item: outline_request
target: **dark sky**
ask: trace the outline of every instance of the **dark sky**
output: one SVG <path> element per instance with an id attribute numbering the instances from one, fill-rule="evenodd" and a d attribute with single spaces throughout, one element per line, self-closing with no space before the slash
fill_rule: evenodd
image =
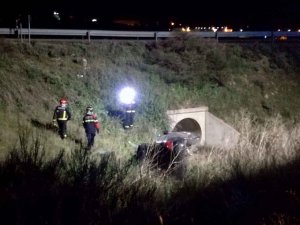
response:
<path id="1" fill-rule="evenodd" d="M 108 21 L 120 18 L 134 18 L 152 21 L 168 21 L 172 20 L 193 25 L 209 26 L 210 25 L 227 25 L 242 26 L 249 25 L 259 27 L 265 27 L 274 28 L 279 26 L 286 27 L 300 27 L 300 0 L 278 0 L 272 2 L 261 0 L 246 0 L 242 1 L 232 0 L 215 1 L 209 0 L 203 1 L 199 0 L 197 1 L 187 0 L 183 1 L 157 0 L 121 0 L 112 0 L 108 1 L 94 0 L 77 1 L 63 0 L 55 0 L 51 1 L 47 0 L 38 0 L 21 1 L 11 0 L 6 3 L 6 6 L 1 6 L 0 10 L 1 14 L 0 17 L 2 24 L 8 20 L 13 21 L 18 14 L 26 15 L 31 14 L 33 25 L 49 20 L 53 18 L 52 14 L 54 10 L 59 11 L 64 22 L 72 16 L 77 19 L 76 23 L 94 17 L 99 18 L 99 21 Z"/>

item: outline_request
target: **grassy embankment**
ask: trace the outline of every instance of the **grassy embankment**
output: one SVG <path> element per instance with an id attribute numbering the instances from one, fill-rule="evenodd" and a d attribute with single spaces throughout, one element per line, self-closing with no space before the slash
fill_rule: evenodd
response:
<path id="1" fill-rule="evenodd" d="M 130 146 L 123 145 L 129 141 L 137 143 L 153 136 L 167 126 L 164 114 L 165 110 L 206 105 L 212 113 L 232 124 L 234 115 L 241 110 L 245 110 L 263 122 L 264 118 L 280 114 L 287 121 L 291 123 L 299 119 L 299 54 L 296 45 L 289 48 L 279 45 L 252 44 L 243 47 L 236 45 L 223 45 L 210 40 L 200 40 L 196 38 L 188 38 L 184 37 L 160 41 L 156 43 L 152 41 L 126 41 L 106 40 L 89 44 L 77 42 L 48 42 L 37 41 L 31 46 L 17 42 L 2 40 L 0 45 L 1 57 L 0 69 L 1 81 L 1 92 L 0 117 L 3 122 L 1 132 L 1 156 L 17 138 L 18 123 L 24 123 L 28 122 L 38 127 L 46 127 L 51 120 L 53 110 L 60 97 L 65 96 L 69 99 L 74 116 L 73 120 L 68 124 L 72 139 L 84 139 L 80 122 L 85 107 L 90 104 L 94 106 L 102 124 L 102 133 L 96 144 L 102 148 L 116 151 L 129 150 Z M 106 110 L 108 106 L 118 108 L 116 96 L 121 86 L 128 84 L 135 86 L 139 93 L 139 103 L 136 119 L 136 129 L 129 133 L 123 132 L 118 122 L 107 116 Z M 59 147 L 60 143 L 52 132 L 45 131 L 45 135 L 50 139 L 50 146 Z M 84 59 L 88 61 L 86 67 L 82 64 Z M 42 128 L 38 132 L 44 132 Z"/>
<path id="2" fill-rule="evenodd" d="M 261 224 L 269 225 L 294 224 L 299 224 L 300 202 L 300 173 L 299 140 L 300 130 L 299 125 L 291 129 L 287 129 L 279 119 L 275 119 L 260 127 L 253 125 L 249 117 L 244 117 L 240 122 L 242 140 L 234 149 L 227 150 L 207 148 L 190 158 L 188 171 L 184 180 L 177 180 L 172 177 L 158 174 L 144 166 L 141 170 L 134 160 L 118 159 L 112 156 L 93 157 L 81 148 L 74 148 L 69 155 L 63 151 L 51 158 L 47 157 L 47 149 L 40 138 L 30 138 L 31 132 L 23 132 L 19 133 L 20 143 L 0 165 L 0 210 L 2 214 L 1 221 L 6 224 L 138 224 L 226 224 L 230 225 Z"/>
<path id="3" fill-rule="evenodd" d="M 165 224 L 261 224 L 294 224 L 299 221 L 299 126 L 299 57 L 296 52 L 276 46 L 255 45 L 247 46 L 226 46 L 212 41 L 181 37 L 183 38 L 166 40 L 157 43 L 128 41 L 106 41 L 88 44 L 80 43 L 52 43 L 37 42 L 30 46 L 2 40 L 0 69 L 1 81 L 1 119 L 3 123 L 1 131 L 1 154 L 4 159 L 8 150 L 15 149 L 1 164 L 1 211 L 6 215 L 3 219 L 13 224 L 156 224 L 163 220 Z M 168 177 L 154 175 L 148 171 L 140 171 L 131 159 L 134 148 L 127 142 L 140 143 L 148 140 L 167 126 L 164 114 L 164 110 L 207 105 L 211 112 L 231 123 L 241 132 L 241 141 L 237 147 L 228 151 L 220 149 L 203 149 L 201 153 L 191 158 L 188 175 L 183 183 Z M 101 134 L 97 139 L 97 148 L 116 152 L 117 159 L 95 161 L 86 155 L 73 140 L 85 138 L 79 121 L 87 104 L 94 104 L 102 125 Z M 133 84 L 139 91 L 139 104 L 135 128 L 128 132 L 123 131 L 118 121 L 106 116 L 106 106 L 118 107 L 115 97 L 118 88 L 125 84 Z M 47 130 L 55 104 L 62 95 L 69 99 L 75 117 L 70 123 L 70 138 L 63 143 L 51 130 Z M 82 58 L 87 59 L 87 67 L 83 67 Z"/>

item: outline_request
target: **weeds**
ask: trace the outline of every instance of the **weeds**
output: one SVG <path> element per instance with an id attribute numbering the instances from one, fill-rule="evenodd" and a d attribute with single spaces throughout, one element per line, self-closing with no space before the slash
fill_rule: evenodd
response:
<path id="1" fill-rule="evenodd" d="M 293 51 L 289 51 L 283 48 L 270 49 L 270 46 L 259 45 L 255 47 L 247 45 L 227 45 L 189 35 L 183 35 L 182 37 L 155 42 L 151 41 L 104 41 L 88 44 L 72 42 L 53 42 L 41 41 L 35 42 L 33 46 L 19 45 L 11 41 L 1 40 L 1 48 L 5 53 L 2 57 L 6 64 L 0 67 L 1 85 L 4 91 L 0 93 L 1 101 L 12 111 L 33 112 L 25 114 L 27 119 L 36 119 L 45 123 L 48 115 L 52 115 L 52 109 L 59 98 L 63 95 L 67 96 L 74 113 L 74 131 L 79 130 L 81 126 L 80 121 L 85 107 L 89 104 L 94 105 L 95 112 L 106 111 L 108 107 L 119 108 L 116 96 L 119 87 L 123 85 L 134 85 L 139 91 L 139 99 L 137 110 L 137 120 L 143 124 L 147 123 L 154 129 L 162 130 L 166 128 L 165 110 L 186 107 L 208 106 L 211 112 L 223 118 L 228 118 L 232 113 L 244 108 L 263 119 L 279 113 L 288 120 L 297 121 L 299 116 L 299 97 L 298 78 L 291 75 L 298 69 L 296 61 L 298 55 Z M 86 61 L 86 66 L 82 62 L 83 57 Z M 84 74 L 83 78 L 77 75 Z M 114 126 L 113 123 L 105 126 Z"/>
<path id="2" fill-rule="evenodd" d="M 28 128 L 23 128 L 19 135 L 19 142 L 7 157 L 0 165 L 0 210 L 5 213 L 1 220 L 8 224 L 154 224 L 264 224 L 274 224 L 281 221 L 288 222 L 299 221 L 299 173 L 299 125 L 289 130 L 285 128 L 280 118 L 274 118 L 260 126 L 255 125 L 253 120 L 243 113 L 243 117 L 239 119 L 242 138 L 239 145 L 233 149 L 220 149 L 202 148 L 188 159 L 188 169 L 184 180 L 178 180 L 168 176 L 162 176 L 153 172 L 151 164 L 143 164 L 142 175 L 134 159 L 124 159 L 117 157 L 114 152 L 103 152 L 95 155 L 79 146 L 68 153 L 61 151 L 50 158 L 45 154 L 44 143 L 41 136 L 35 134 Z"/>
<path id="3" fill-rule="evenodd" d="M 232 47 L 196 37 L 184 37 L 155 42 L 104 41 L 91 44 L 57 43 L 35 42 L 34 46 L 19 46 L 13 42 L 1 40 L 2 62 L 0 66 L 1 86 L 1 117 L 2 121 L 1 142 L 1 154 L 13 145 L 13 149 L 0 163 L 0 211 L 4 214 L 1 218 L 4 224 L 182 224 L 261 224 L 264 216 L 266 224 L 287 223 L 298 221 L 299 201 L 299 107 L 299 79 L 295 75 L 299 69 L 297 54 L 293 49 L 293 55 L 280 49 L 271 49 L 267 46 L 240 46 Z M 183 181 L 174 180 L 170 177 L 157 175 L 147 168 L 143 175 L 132 159 L 136 145 L 145 141 L 168 126 L 165 116 L 165 109 L 200 106 L 206 104 L 212 113 L 235 123 L 242 136 L 239 145 L 232 149 L 203 148 L 189 160 L 187 175 Z M 118 87 L 125 84 L 135 84 L 140 91 L 140 100 L 134 129 L 127 132 L 122 129 L 118 120 L 109 117 L 106 112 L 107 105 L 117 107 L 116 92 Z M 116 157 L 88 153 L 79 145 L 72 143 L 82 137 L 81 114 L 88 103 L 94 105 L 95 111 L 100 112 L 101 132 L 95 143 L 98 151 L 112 152 Z M 51 119 L 53 107 L 62 95 L 66 95 L 74 112 L 69 128 L 71 140 L 61 141 L 50 131 L 41 132 Z M 17 120 L 36 121 L 41 125 L 36 133 L 29 128 L 15 126 Z M 87 68 L 83 77 L 76 76 L 84 70 L 78 59 L 87 58 Z M 244 108 L 249 114 L 236 117 L 231 114 Z M 16 145 L 15 136 L 19 139 Z"/>

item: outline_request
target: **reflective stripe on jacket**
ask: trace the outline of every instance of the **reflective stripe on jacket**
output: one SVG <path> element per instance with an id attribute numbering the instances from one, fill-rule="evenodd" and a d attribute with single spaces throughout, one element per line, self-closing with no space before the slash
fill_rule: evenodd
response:
<path id="1" fill-rule="evenodd" d="M 56 107 L 54 112 L 53 119 L 54 120 L 66 121 L 71 119 L 71 115 L 70 111 L 68 107 L 63 107 L 59 105 L 59 106 Z"/>
<path id="2" fill-rule="evenodd" d="M 99 131 L 100 126 L 99 122 L 97 118 L 96 114 L 86 114 L 83 118 L 83 125 L 85 129 L 86 132 L 89 133 L 95 133 L 98 129 Z"/>

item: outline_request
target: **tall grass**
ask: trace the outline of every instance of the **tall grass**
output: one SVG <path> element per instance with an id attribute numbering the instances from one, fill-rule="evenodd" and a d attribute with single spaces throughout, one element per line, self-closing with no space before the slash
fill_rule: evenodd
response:
<path id="1" fill-rule="evenodd" d="M 298 52 L 257 44 L 253 46 L 225 45 L 209 40 L 185 36 L 178 38 L 157 41 L 103 41 L 90 44 L 66 42 L 34 42 L 32 46 L 12 41 L 1 40 L 0 86 L 0 116 L 2 128 L 0 133 L 1 155 L 4 160 L 0 162 L 0 211 L 6 224 L 240 224 L 253 223 L 278 224 L 282 221 L 295 221 L 294 211 L 298 210 L 299 200 L 299 154 L 299 79 L 296 75 L 299 68 Z M 165 110 L 207 105 L 212 113 L 233 123 L 241 134 L 240 143 L 233 149 L 203 148 L 189 159 L 188 173 L 183 182 L 150 170 L 143 174 L 133 158 L 138 144 L 152 142 L 154 137 L 168 126 Z M 124 85 L 133 85 L 140 91 L 134 129 L 126 131 L 122 128 L 119 120 L 107 116 L 108 107 L 118 108 L 117 91 Z M 74 118 L 68 123 L 69 139 L 63 141 L 50 130 L 44 130 L 52 119 L 52 112 L 61 96 L 68 97 Z M 101 130 L 95 141 L 95 151 L 91 153 L 84 151 L 85 137 L 81 122 L 86 105 L 93 105 L 101 124 Z M 242 114 L 235 118 L 236 112 L 244 109 L 252 115 Z M 25 125 L 18 126 L 17 121 L 22 121 Z M 84 67 L 83 58 L 88 63 Z M 39 127 L 33 124 L 33 119 Z"/>
<path id="2" fill-rule="evenodd" d="M 129 212 L 134 214 L 139 211 L 140 213 L 134 224 L 139 224 L 146 215 L 149 217 L 148 210 L 143 211 L 144 208 L 151 208 L 154 193 L 156 188 L 151 182 L 145 180 L 133 181 L 127 178 L 130 171 L 133 165 L 131 161 L 119 160 L 111 155 L 101 155 L 96 158 L 94 157 L 82 147 L 76 148 L 72 151 L 68 153 L 62 150 L 53 157 L 47 156 L 40 136 L 32 136 L 30 131 L 24 129 L 19 135 L 19 145 L 14 147 L 5 160 L 1 162 L 0 171 L 1 182 L 0 186 L 2 222 L 6 224 L 68 224 L 72 223 L 79 224 L 114 224 L 120 221 L 125 224 L 130 223 L 127 217 Z"/>
<path id="3" fill-rule="evenodd" d="M 299 140 L 300 128 L 298 124 L 288 130 L 279 117 L 272 118 L 262 125 L 256 125 L 251 117 L 246 114 L 241 114 L 238 118 L 241 135 L 240 143 L 233 149 L 202 148 L 189 158 L 188 173 L 183 180 L 174 179 L 170 176 L 161 176 L 159 171 L 150 170 L 146 173 L 142 173 L 139 166 L 134 157 L 118 157 L 118 152 L 101 152 L 97 154 L 87 151 L 80 145 L 70 151 L 60 150 L 54 155 L 47 154 L 45 138 L 25 128 L 19 132 L 19 144 L 14 146 L 12 150 L 5 160 L 0 163 L 0 201 L 1 221 L 6 224 L 189 224 L 280 224 L 284 222 L 288 224 L 296 224 L 299 220 L 299 197 L 300 191 L 299 154 L 300 144 Z"/>
<path id="4" fill-rule="evenodd" d="M 23 120 L 36 120 L 44 125 L 50 122 L 55 107 L 59 99 L 63 96 L 68 98 L 73 115 L 73 120 L 69 123 L 72 139 L 84 139 L 81 122 L 85 108 L 89 105 L 93 105 L 103 126 L 103 135 L 108 138 L 106 134 L 112 130 L 116 131 L 112 136 L 118 136 L 115 124 L 115 120 L 111 120 L 107 115 L 108 108 L 119 109 L 117 95 L 120 88 L 126 85 L 134 86 L 138 92 L 136 120 L 138 127 L 148 124 L 149 130 L 148 136 L 153 136 L 152 130 L 163 130 L 168 128 L 165 112 L 168 109 L 195 107 L 206 105 L 212 113 L 228 121 L 232 121 L 231 115 L 241 109 L 245 109 L 254 114 L 262 121 L 267 117 L 279 114 L 287 121 L 299 121 L 299 79 L 295 75 L 298 68 L 297 53 L 287 49 L 260 44 L 250 45 L 232 45 L 222 44 L 212 40 L 199 38 L 192 35 L 183 35 L 182 37 L 156 41 L 124 41 L 105 40 L 88 44 L 80 42 L 58 42 L 36 41 L 31 45 L 10 40 L 1 40 L 0 50 L 4 53 L 1 57 L 3 61 L 0 65 L 1 104 L 0 109 L 4 116 L 8 111 L 23 114 Z M 121 137 L 112 149 L 125 148 Z M 13 124 L 15 120 L 12 115 L 7 122 Z M 101 139 L 104 144 L 114 142 Z M 10 143 L 12 138 L 5 138 L 4 140 Z M 137 136 L 132 139 L 139 143 Z M 4 131 L 8 133 L 15 131 Z"/>
<path id="5" fill-rule="evenodd" d="M 298 152 L 300 141 L 299 143 L 300 128 L 299 123 L 291 127 L 287 127 L 280 116 L 270 118 L 262 124 L 258 123 L 254 117 L 242 111 L 236 118 L 236 126 L 240 133 L 239 143 L 233 148 L 229 149 L 209 148 L 199 149 L 201 153 L 192 158 L 191 167 L 192 170 L 201 171 L 208 171 L 216 176 L 218 173 L 220 178 L 226 178 L 231 175 L 235 168 L 232 166 L 238 163 L 240 170 L 247 175 L 253 173 L 255 174 L 262 169 L 274 168 L 275 167 L 287 164 L 299 156 L 299 152 Z"/>
<path id="6" fill-rule="evenodd" d="M 171 215 L 169 219 L 176 224 L 295 224 L 299 223 L 299 191 L 300 185 L 298 181 L 299 175 L 299 151 L 300 147 L 299 136 L 300 128 L 298 124 L 288 130 L 279 117 L 272 118 L 261 125 L 257 125 L 252 118 L 243 114 L 239 119 L 241 138 L 239 143 L 234 149 L 223 149 L 209 148 L 199 149 L 200 153 L 190 158 L 189 173 L 184 183 L 178 187 L 168 202 L 172 213 L 178 217 L 174 219 Z"/>

